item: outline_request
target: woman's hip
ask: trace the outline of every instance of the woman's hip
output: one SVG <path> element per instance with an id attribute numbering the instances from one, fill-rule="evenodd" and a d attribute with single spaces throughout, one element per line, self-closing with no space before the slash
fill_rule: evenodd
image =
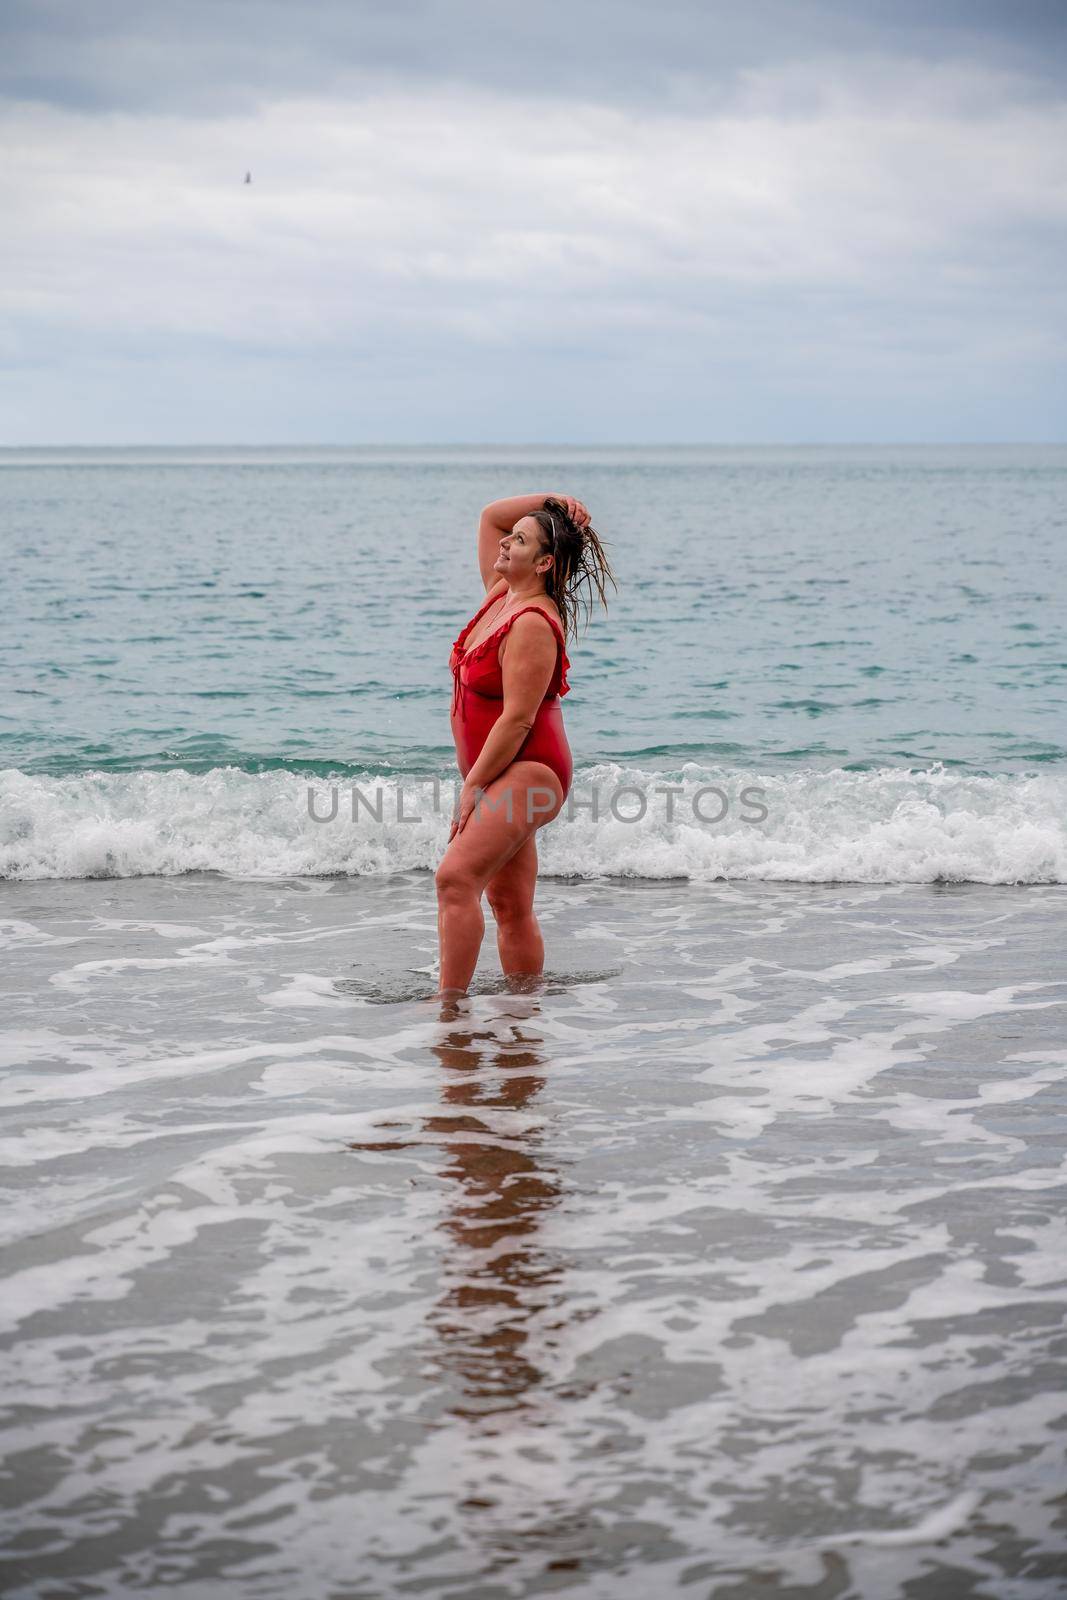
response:
<path id="1" fill-rule="evenodd" d="M 557 775 L 565 796 L 571 786 L 573 774 L 573 756 L 565 733 L 560 706 L 556 703 L 541 707 L 533 727 L 516 754 L 515 759 L 540 762 L 547 766 Z"/>

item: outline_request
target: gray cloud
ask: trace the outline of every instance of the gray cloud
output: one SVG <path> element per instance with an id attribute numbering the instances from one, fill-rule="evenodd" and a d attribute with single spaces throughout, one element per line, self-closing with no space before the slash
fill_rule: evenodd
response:
<path id="1" fill-rule="evenodd" d="M 729 94 L 738 74 L 798 59 L 861 53 L 934 62 L 957 58 L 1029 75 L 1037 92 L 1051 92 L 1067 71 L 1067 7 L 1055 0 L 884 0 L 717 0 L 427 0 L 136 0 L 7 0 L 0 26 L 0 93 L 95 111 L 119 109 L 192 114 L 249 109 L 262 100 L 285 94 L 339 94 L 449 82 L 621 105 L 669 103 L 677 109 L 708 108 Z"/>
<path id="2" fill-rule="evenodd" d="M 934 28 L 918 5 L 757 4 L 736 12 L 683 1 L 507 8 L 486 5 L 157 7 L 96 4 L 82 13 L 38 1 L 9 13 L 8 81 L 52 87 L 0 109 L 7 159 L 0 181 L 8 244 L 0 263 L 0 441 L 690 440 L 1055 438 L 1063 436 L 1067 218 L 1067 97 L 1034 64 L 1063 32 L 1058 10 L 987 5 L 939 6 Z"/>

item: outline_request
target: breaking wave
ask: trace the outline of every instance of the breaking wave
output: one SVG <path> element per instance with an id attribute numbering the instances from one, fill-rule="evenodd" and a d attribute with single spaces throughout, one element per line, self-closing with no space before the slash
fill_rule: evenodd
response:
<path id="1" fill-rule="evenodd" d="M 1053 883 L 1067 881 L 1067 776 L 1059 774 L 982 776 L 941 769 L 813 770 L 775 774 L 688 764 L 670 773 L 606 763 L 578 771 L 567 807 L 538 840 L 542 875 L 561 877 L 886 883 L 903 882 Z M 372 773 L 328 779 L 282 770 L 250 773 L 226 765 L 199 774 L 182 770 L 86 773 L 55 777 L 0 771 L 0 877 L 22 879 L 122 877 L 208 871 L 243 877 L 378 875 L 435 867 L 447 842 L 453 778 Z"/>

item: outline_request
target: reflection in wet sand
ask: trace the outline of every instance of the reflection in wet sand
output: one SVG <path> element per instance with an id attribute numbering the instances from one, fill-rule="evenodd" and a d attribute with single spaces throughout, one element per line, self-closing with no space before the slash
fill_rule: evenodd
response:
<path id="1" fill-rule="evenodd" d="M 419 1143 L 439 1141 L 448 1156 L 440 1174 L 456 1186 L 440 1226 L 447 1244 L 441 1255 L 445 1287 L 427 1321 L 436 1338 L 430 1365 L 452 1380 L 457 1395 L 447 1413 L 474 1420 L 524 1409 L 544 1376 L 529 1355 L 531 1323 L 563 1302 L 561 1260 L 540 1241 L 543 1220 L 559 1203 L 564 1190 L 558 1172 L 540 1160 L 544 1126 L 532 1108 L 545 1080 L 544 1041 L 537 1032 L 538 1001 L 514 994 L 492 1028 L 477 1027 L 460 1011 L 430 1048 L 444 1070 L 441 1113 L 425 1118 Z M 351 1144 L 353 1150 L 396 1151 L 413 1141 Z"/>

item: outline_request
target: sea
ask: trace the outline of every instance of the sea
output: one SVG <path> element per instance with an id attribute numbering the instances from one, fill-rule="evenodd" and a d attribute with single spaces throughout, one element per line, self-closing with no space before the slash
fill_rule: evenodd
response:
<path id="1" fill-rule="evenodd" d="M 512 1600 L 512 1596 L 1036 1600 L 1067 1594 L 1067 1093 L 1067 445 L 978 446 L 154 448 L 0 449 L 4 622 L 0 637 L 0 1105 L 2 1438 L 0 1591 L 19 1600 L 168 1593 L 177 1600 Z M 606 544 L 618 586 L 572 641 L 564 715 L 576 766 L 569 807 L 538 836 L 545 981 L 520 991 L 499 976 L 491 921 L 470 996 L 453 1015 L 436 1006 L 434 870 L 446 844 L 454 781 L 448 649 L 483 598 L 474 545 L 481 506 L 526 491 L 577 495 Z"/>

